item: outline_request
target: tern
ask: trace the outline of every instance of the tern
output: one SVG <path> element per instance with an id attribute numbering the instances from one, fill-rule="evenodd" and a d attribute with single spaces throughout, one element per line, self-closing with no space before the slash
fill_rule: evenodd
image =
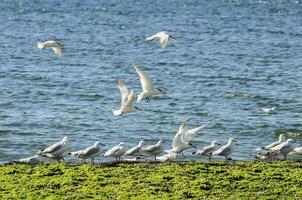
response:
<path id="1" fill-rule="evenodd" d="M 42 43 L 43 42 L 38 42 L 37 45 L 38 48 L 41 49 L 48 48 L 52 48 L 54 50 L 55 54 L 58 54 L 56 55 L 61 56 L 62 52 L 63 45 L 56 41 L 50 40 L 51 41 L 47 41 Z"/>
<path id="2" fill-rule="evenodd" d="M 139 96 L 138 94 L 137 102 L 138 102 L 143 99 L 146 99 L 147 102 L 149 102 L 151 97 L 153 96 L 165 94 L 167 93 L 163 91 L 157 87 L 154 86 L 151 79 L 150 78 L 145 72 L 136 65 L 132 65 L 139 76 L 141 84 L 142 90 L 143 90 Z"/>
<path id="3" fill-rule="evenodd" d="M 147 41 L 151 41 L 155 40 L 156 41 L 160 41 L 161 47 L 163 48 L 167 48 L 168 44 L 169 38 L 176 39 L 170 35 L 167 31 L 162 31 L 160 32 L 159 32 L 151 36 L 146 38 Z"/>

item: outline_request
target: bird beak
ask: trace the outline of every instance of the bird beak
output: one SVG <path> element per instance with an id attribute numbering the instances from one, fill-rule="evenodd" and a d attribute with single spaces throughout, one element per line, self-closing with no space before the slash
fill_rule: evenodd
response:
<path id="1" fill-rule="evenodd" d="M 105 144 L 101 143 L 99 144 L 102 146 L 107 146 Z"/>
<path id="2" fill-rule="evenodd" d="M 175 40 L 177 39 L 171 35 L 170 36 L 171 38 Z"/>

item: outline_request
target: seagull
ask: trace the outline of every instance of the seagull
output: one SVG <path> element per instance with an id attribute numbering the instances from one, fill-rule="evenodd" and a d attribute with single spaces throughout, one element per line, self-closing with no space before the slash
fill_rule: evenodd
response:
<path id="1" fill-rule="evenodd" d="M 139 75 L 142 89 L 143 90 L 139 96 L 138 94 L 137 102 L 138 102 L 143 99 L 146 99 L 147 102 L 149 102 L 151 97 L 154 96 L 164 94 L 166 94 L 167 93 L 163 91 L 157 87 L 154 86 L 151 79 L 150 78 L 146 73 L 137 66 L 135 65 L 133 65 L 134 68 L 138 75 Z"/>
<path id="2" fill-rule="evenodd" d="M 156 156 L 162 153 L 163 151 L 163 140 L 159 140 L 157 143 L 157 144 L 149 146 L 145 148 L 143 148 L 143 152 L 149 155 L 154 156 L 155 161 L 156 160 Z"/>
<path id="3" fill-rule="evenodd" d="M 122 98 L 121 106 L 119 110 L 117 110 L 113 111 L 113 114 L 117 116 L 120 116 L 125 113 L 129 113 L 139 111 L 143 111 L 143 109 L 136 107 L 133 106 L 133 104 L 135 100 L 135 94 L 133 90 L 129 91 L 124 82 L 125 81 L 119 80 L 117 82 L 117 86 L 119 87 Z"/>
<path id="4" fill-rule="evenodd" d="M 302 147 L 297 147 L 292 150 L 297 154 L 302 155 Z"/>
<path id="5" fill-rule="evenodd" d="M 48 48 L 52 48 L 54 50 L 55 54 L 58 54 L 56 55 L 61 56 L 63 45 L 56 41 L 50 40 L 51 41 L 42 42 L 44 43 L 39 42 L 37 43 L 37 47 L 40 49 Z"/>
<path id="6" fill-rule="evenodd" d="M 126 151 L 124 155 L 126 156 L 130 156 L 135 157 L 135 160 L 137 160 L 140 155 L 141 155 L 143 146 L 145 145 L 145 143 L 142 139 L 142 141 L 140 141 L 138 145 Z"/>
<path id="7" fill-rule="evenodd" d="M 271 152 L 276 153 L 280 153 L 284 155 L 284 160 L 286 160 L 287 156 L 287 154 L 294 150 L 295 147 L 291 144 L 294 142 L 292 139 L 288 139 L 288 140 L 270 149 Z"/>
<path id="8" fill-rule="evenodd" d="M 285 142 L 285 135 L 284 134 L 280 134 L 279 136 L 279 140 L 268 145 L 263 148 L 266 150 L 268 150 L 284 142 Z"/>
<path id="9" fill-rule="evenodd" d="M 176 158 L 177 154 L 178 153 L 171 152 L 162 156 L 157 157 L 157 161 L 158 160 L 161 162 L 172 161 Z"/>
<path id="10" fill-rule="evenodd" d="M 233 138 L 230 138 L 227 144 L 221 147 L 217 150 L 212 153 L 212 155 L 224 156 L 226 160 L 229 159 L 229 154 L 230 156 L 233 152 L 235 147 L 234 144 L 237 141 Z"/>
<path id="11" fill-rule="evenodd" d="M 201 129 L 202 129 L 207 125 L 203 125 L 192 129 L 190 129 L 186 131 L 185 130 L 184 137 L 184 141 L 189 142 L 191 139 L 193 137 L 199 133 Z"/>
<path id="12" fill-rule="evenodd" d="M 269 114 L 273 112 L 276 108 L 277 107 L 267 108 L 264 107 L 260 108 L 264 113 Z"/>
<path id="13" fill-rule="evenodd" d="M 198 152 L 193 152 L 192 154 L 200 155 L 205 156 L 209 156 L 209 161 L 211 161 L 211 157 L 213 152 L 219 149 L 219 145 L 221 144 L 216 141 L 214 141 L 210 144 L 212 145 L 207 146 L 202 149 L 197 151 Z"/>
<path id="14" fill-rule="evenodd" d="M 170 35 L 169 34 L 167 31 L 162 31 L 160 32 L 159 32 L 151 36 L 146 38 L 147 41 L 153 41 L 151 40 L 160 41 L 160 43 L 162 48 L 166 48 L 168 45 L 168 43 L 170 36 L 172 39 L 176 39 Z"/>
<path id="15" fill-rule="evenodd" d="M 35 155 L 27 158 L 20 159 L 19 161 L 14 161 L 11 163 L 21 164 L 36 165 L 37 165 L 47 160 L 48 159 L 43 156 L 39 155 Z"/>
<path id="16" fill-rule="evenodd" d="M 99 141 L 96 141 L 92 146 L 85 148 L 87 149 L 76 151 L 78 152 L 73 152 L 68 155 L 72 155 L 75 156 L 82 159 L 85 163 L 86 159 L 91 158 L 91 163 L 94 163 L 94 158 L 100 155 L 101 153 L 100 145 L 101 146 L 106 146 Z"/>
<path id="17" fill-rule="evenodd" d="M 59 161 L 60 160 L 64 160 L 63 154 L 64 154 L 68 151 L 69 147 L 68 138 L 66 135 L 62 140 L 58 142 L 43 150 L 38 151 L 37 155 L 41 155 L 50 158 L 55 158 Z"/>
<path id="18" fill-rule="evenodd" d="M 180 126 L 178 131 L 175 136 L 172 143 L 172 149 L 168 152 L 178 153 L 182 153 L 183 151 L 193 147 L 194 149 L 195 147 L 193 145 L 188 142 L 185 141 L 184 138 L 185 129 L 188 124 L 188 123 L 190 119 L 184 121 Z"/>
<path id="19" fill-rule="evenodd" d="M 115 160 L 120 160 L 120 158 L 124 155 L 127 150 L 127 149 L 124 143 L 122 141 L 121 143 L 109 150 L 103 155 L 106 157 L 114 157 L 117 159 Z"/>

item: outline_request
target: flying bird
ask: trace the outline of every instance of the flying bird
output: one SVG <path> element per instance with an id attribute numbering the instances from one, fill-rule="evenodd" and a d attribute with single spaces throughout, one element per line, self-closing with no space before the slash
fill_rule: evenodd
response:
<path id="1" fill-rule="evenodd" d="M 273 112 L 276 108 L 277 107 L 267 108 L 263 107 L 259 109 L 262 109 L 260 110 L 267 114 L 269 114 Z"/>
<path id="2" fill-rule="evenodd" d="M 200 132 L 206 125 L 201 125 L 201 126 L 191 129 L 188 130 L 184 132 L 184 141 L 189 142 L 192 138 L 193 137 L 199 134 Z"/>
<path id="3" fill-rule="evenodd" d="M 104 155 L 106 157 L 113 157 L 117 159 L 115 160 L 120 160 L 122 156 L 126 153 L 127 149 L 124 143 L 122 141 L 121 143 L 111 149 L 107 151 L 106 152 Z"/>
<path id="4" fill-rule="evenodd" d="M 41 155 L 46 157 L 49 158 L 54 158 L 58 160 L 58 161 L 63 160 L 64 160 L 64 155 L 69 149 L 69 145 L 68 138 L 66 135 L 62 140 L 56 143 L 45 149 L 38 151 L 37 155 Z"/>
<path id="5" fill-rule="evenodd" d="M 138 95 L 137 102 L 138 102 L 143 99 L 146 99 L 147 102 L 149 102 L 151 97 L 153 96 L 165 94 L 167 93 L 157 87 L 154 86 L 151 79 L 150 78 L 145 72 L 136 65 L 133 65 L 134 68 L 138 75 L 140 79 L 141 85 L 143 91 Z"/>
<path id="6" fill-rule="evenodd" d="M 38 42 L 37 45 L 38 48 L 41 49 L 48 48 L 52 48 L 54 50 L 55 54 L 58 54 L 56 55 L 61 56 L 62 52 L 63 45 L 56 41 L 50 40 L 51 41 L 47 41 L 42 43 L 43 42 Z"/>
<path id="7" fill-rule="evenodd" d="M 129 113 L 139 111 L 143 111 L 143 109 L 133 106 L 133 105 L 135 101 L 135 97 L 136 97 L 134 92 L 132 89 L 129 93 L 129 91 L 124 82 L 125 81 L 119 80 L 118 79 L 117 84 L 118 88 L 120 89 L 121 97 L 121 106 L 119 110 L 117 110 L 113 111 L 113 114 L 119 116 L 124 115 L 122 114 Z"/>
<path id="8" fill-rule="evenodd" d="M 160 41 L 161 47 L 163 48 L 167 48 L 168 44 L 169 38 L 176 39 L 170 35 L 167 31 L 162 31 L 160 32 L 159 32 L 151 36 L 146 38 L 147 41 L 151 41 L 155 40 L 156 41 Z"/>

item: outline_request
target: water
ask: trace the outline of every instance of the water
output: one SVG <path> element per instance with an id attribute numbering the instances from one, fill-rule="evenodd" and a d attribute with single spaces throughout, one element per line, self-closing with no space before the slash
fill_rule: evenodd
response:
<path id="1" fill-rule="evenodd" d="M 184 1 L 114 1 L 102 2 L 90 0 L 72 1 L 30 1 L 3 0 L 0 4 L 0 97 L 0 163 L 30 155 L 60 139 L 65 135 L 69 136 L 72 149 L 76 150 L 93 144 L 95 140 L 104 141 L 107 149 L 123 140 L 129 147 L 136 144 L 140 139 L 145 139 L 147 143 L 153 143 L 160 138 L 166 140 L 165 147 L 168 149 L 181 121 L 190 117 L 192 128 L 202 123 L 209 123 L 203 133 L 194 139 L 196 146 L 201 147 L 216 139 L 224 143 L 230 137 L 238 138 L 237 152 L 233 154 L 235 159 L 252 160 L 250 153 L 257 148 L 277 139 L 277 132 L 302 132 L 302 74 L 301 70 L 302 56 L 302 5 L 295 1 Z M 140 85 L 132 64 L 138 64 L 149 74 L 156 84 L 168 92 L 167 96 L 154 99 L 149 103 L 141 102 L 136 106 L 145 108 L 145 112 L 126 115 L 122 117 L 113 116 L 112 110 L 118 108 L 120 101 L 119 92 L 114 82 L 116 78 L 124 79 L 128 87 L 140 91 Z M 144 41 L 145 37 L 162 30 L 168 30 L 177 40 L 170 41 L 169 49 L 161 49 L 158 43 Z M 36 47 L 37 41 L 44 41 L 54 39 L 64 44 L 63 56 L 58 59 L 50 49 L 41 50 Z M 258 109 L 263 106 L 277 107 L 275 115 L 265 115 Z"/>

